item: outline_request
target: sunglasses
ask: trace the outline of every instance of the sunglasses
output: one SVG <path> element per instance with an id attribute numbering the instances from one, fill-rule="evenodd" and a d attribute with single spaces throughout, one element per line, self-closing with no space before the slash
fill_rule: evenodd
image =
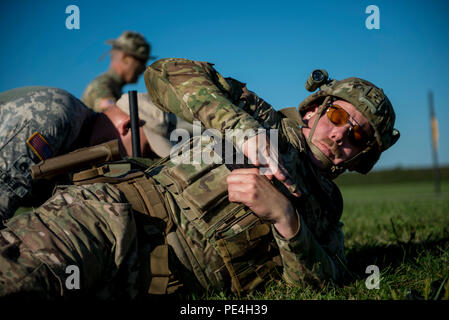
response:
<path id="1" fill-rule="evenodd" d="M 363 148 L 369 144 L 371 139 L 368 136 L 362 129 L 359 124 L 353 124 L 350 120 L 350 116 L 348 112 L 340 106 L 336 104 L 331 104 L 328 108 L 326 113 L 329 120 L 336 126 L 343 126 L 349 123 L 350 127 L 348 136 L 350 141 L 354 146 Z"/>

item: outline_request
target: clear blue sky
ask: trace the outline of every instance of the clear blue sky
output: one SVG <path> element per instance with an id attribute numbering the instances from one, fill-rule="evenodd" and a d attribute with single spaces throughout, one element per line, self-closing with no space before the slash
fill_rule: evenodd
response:
<path id="1" fill-rule="evenodd" d="M 354 76 L 365 78 L 383 88 L 395 107 L 397 115 L 396 127 L 401 131 L 401 140 L 391 149 L 384 153 L 376 168 L 428 166 L 432 164 L 431 155 L 429 118 L 427 94 L 430 89 L 434 90 L 435 108 L 439 123 L 439 162 L 449 164 L 449 106 L 444 105 L 449 99 L 449 18 L 449 1 L 390 1 L 356 1 L 352 0 L 318 1 L 43 1 L 2 0 L 0 4 L 0 25 L 2 44 L 0 55 L 0 91 L 27 85 L 46 85 L 62 88 L 80 97 L 87 83 L 108 67 L 109 57 L 99 62 L 99 57 L 110 48 L 104 43 L 106 39 L 115 38 L 125 30 L 133 30 L 143 33 L 153 46 L 152 54 L 158 57 L 182 57 L 213 62 L 222 75 L 234 77 L 248 84 L 248 88 L 257 93 L 277 109 L 289 106 L 296 106 L 309 94 L 303 87 L 310 72 L 316 68 L 326 68 L 332 78 L 339 79 Z M 380 30 L 369 30 L 365 27 L 366 7 L 373 4 L 380 8 Z M 80 30 L 68 30 L 65 25 L 66 7 L 73 4 L 80 8 Z M 126 86 L 125 90 L 146 91 L 142 77 L 137 84 Z"/>

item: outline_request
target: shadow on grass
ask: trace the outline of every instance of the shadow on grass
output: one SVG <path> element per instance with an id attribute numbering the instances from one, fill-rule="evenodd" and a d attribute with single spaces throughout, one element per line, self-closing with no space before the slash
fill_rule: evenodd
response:
<path id="1" fill-rule="evenodd" d="M 348 264 L 348 268 L 351 273 L 345 283 L 349 284 L 353 282 L 367 277 L 366 270 L 367 266 L 372 265 L 377 265 L 382 271 L 386 268 L 391 268 L 395 269 L 405 263 L 414 263 L 416 258 L 423 254 L 430 254 L 441 255 L 441 249 L 446 250 L 445 248 L 449 247 L 449 235 L 436 239 L 430 239 L 419 242 L 411 242 L 413 241 L 403 242 L 399 241 L 393 244 L 385 245 L 366 245 L 356 246 L 350 249 L 347 254 Z"/>

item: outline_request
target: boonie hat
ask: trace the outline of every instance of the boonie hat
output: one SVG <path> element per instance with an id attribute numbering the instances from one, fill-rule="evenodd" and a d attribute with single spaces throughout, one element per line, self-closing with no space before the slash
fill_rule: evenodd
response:
<path id="1" fill-rule="evenodd" d="M 114 39 L 110 39 L 105 42 L 111 45 L 114 49 L 118 49 L 139 59 L 146 62 L 147 60 L 156 58 L 150 56 L 151 46 L 146 40 L 142 34 L 132 31 L 124 31 L 118 38 Z"/>

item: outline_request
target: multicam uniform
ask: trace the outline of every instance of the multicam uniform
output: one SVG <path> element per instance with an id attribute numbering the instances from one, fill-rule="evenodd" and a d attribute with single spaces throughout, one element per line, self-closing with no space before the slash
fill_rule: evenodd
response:
<path id="1" fill-rule="evenodd" d="M 64 90 L 46 87 L 24 87 L 0 93 L 0 219 L 10 218 L 16 209 L 40 190 L 35 184 L 33 188 L 29 167 L 43 159 L 66 153 L 88 145 L 86 134 L 96 114 L 88 109 L 77 99 Z"/>
<path id="2" fill-rule="evenodd" d="M 107 107 L 114 104 L 119 99 L 122 94 L 122 89 L 125 84 L 125 82 L 114 70 L 110 69 L 109 70 L 95 78 L 92 82 L 89 83 L 84 92 L 81 100 L 90 108 L 98 112 L 103 111 Z"/>
<path id="3" fill-rule="evenodd" d="M 245 84 L 230 78 L 223 78 L 209 63 L 191 61 L 184 59 L 163 59 L 152 64 L 145 73 L 145 81 L 150 96 L 154 103 L 166 111 L 170 111 L 189 121 L 198 120 L 207 128 L 214 128 L 222 132 L 229 129 L 240 129 L 244 132 L 249 129 L 279 129 L 278 147 L 285 167 L 301 190 L 302 195 L 298 200 L 292 199 L 300 218 L 300 230 L 291 240 L 283 239 L 272 226 L 272 233 L 282 257 L 284 278 L 290 283 L 299 284 L 305 280 L 319 283 L 322 279 L 341 280 L 344 273 L 344 253 L 343 234 L 341 230 L 342 198 L 337 186 L 318 172 L 308 160 L 307 147 L 297 121 L 286 117 L 281 113 L 276 111 L 254 93 L 247 90 Z M 213 182 L 212 177 L 205 175 L 203 185 L 208 185 L 207 179 L 212 180 L 210 189 L 224 189 L 219 185 L 225 185 L 225 176 L 220 177 L 221 181 Z M 207 243 L 203 247 L 198 245 L 201 241 L 190 240 L 190 245 L 196 251 L 198 259 L 204 260 L 200 253 L 208 248 Z M 194 228 L 187 223 L 184 227 L 187 235 L 195 234 L 195 230 L 202 229 L 197 224 Z M 169 175 L 173 176 L 173 172 L 192 171 L 189 167 L 176 166 Z M 188 217 L 181 211 L 179 221 L 189 221 L 195 226 L 195 219 Z M 162 183 L 164 179 L 163 170 L 153 178 Z M 280 184 L 275 185 L 288 197 L 290 193 Z M 243 144 L 244 135 L 236 135 L 236 140 L 239 145 Z M 180 197 L 175 191 L 170 191 L 178 202 Z M 206 258 L 204 265 L 207 269 L 209 262 Z M 183 194 L 188 198 L 185 188 Z M 178 176 L 186 176 L 183 172 Z M 190 203 L 195 202 L 191 197 Z"/>
<path id="4" fill-rule="evenodd" d="M 260 220 L 243 204 L 228 203 L 226 177 L 234 166 L 221 163 L 182 164 L 176 158 L 168 159 L 147 170 L 146 174 L 128 183 L 116 185 L 98 183 L 90 185 L 64 187 L 40 208 L 10 220 L 0 234 L 1 243 L 0 270 L 12 270 L 7 274 L 0 275 L 0 280 L 8 284 L 0 295 L 16 291 L 41 290 L 48 289 L 45 294 L 52 295 L 74 293 L 64 287 L 65 268 L 72 264 L 79 266 L 81 277 L 81 292 L 90 292 L 102 297 L 121 296 L 134 297 L 143 292 L 164 293 L 167 288 L 169 278 L 155 271 L 157 264 L 169 263 L 170 272 L 184 284 L 193 279 L 204 287 L 223 289 L 232 287 L 235 292 L 249 291 L 265 280 L 277 264 L 283 266 L 283 277 L 289 284 L 300 285 L 305 282 L 321 284 L 323 280 L 339 281 L 344 273 L 344 257 L 343 234 L 341 229 L 342 197 L 336 185 L 319 174 L 308 160 L 307 147 L 297 122 L 278 112 L 236 80 L 222 77 L 210 64 L 180 59 L 166 59 L 155 62 L 146 72 L 145 79 L 152 100 L 164 110 L 173 112 L 189 121 L 198 120 L 208 128 L 216 128 L 223 132 L 227 129 L 279 129 L 279 148 L 283 162 L 302 192 L 301 198 L 291 200 L 300 218 L 300 228 L 296 235 L 287 240 L 280 236 L 273 226 Z M 9 246 L 21 247 L 27 254 L 21 263 L 15 263 L 5 248 Z M 199 137 L 190 142 L 193 149 L 208 150 Z M 49 267 L 60 285 L 55 286 L 49 282 Z M 289 198 L 289 191 L 278 182 L 274 185 Z M 37 273 L 29 274 L 37 265 L 42 266 Z M 139 196 L 133 196 L 129 188 L 138 190 Z M 142 214 L 145 206 L 149 214 Z M 159 258 L 168 255 L 166 260 Z M 241 144 L 243 138 L 237 137 Z"/>

